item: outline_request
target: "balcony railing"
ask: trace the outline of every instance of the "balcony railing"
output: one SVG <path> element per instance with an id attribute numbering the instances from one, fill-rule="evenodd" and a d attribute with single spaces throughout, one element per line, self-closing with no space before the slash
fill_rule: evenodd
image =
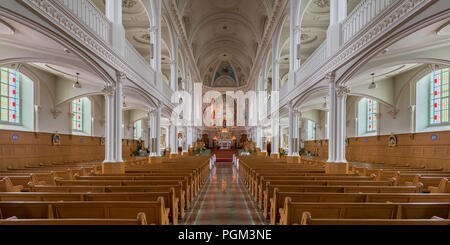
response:
<path id="1" fill-rule="evenodd" d="M 128 41 L 129 40 L 125 40 L 125 57 L 124 57 L 129 66 L 136 71 L 142 76 L 146 79 L 152 78 L 152 81 L 155 75 L 155 71 L 150 67 L 150 65 L 143 57 Z"/>
<path id="2" fill-rule="evenodd" d="M 342 25 L 343 35 L 343 43 L 346 43 L 348 41 L 356 34 L 361 30 L 370 22 L 374 19 L 389 6 L 396 0 L 362 0 L 349 15 L 344 21 Z"/>
<path id="3" fill-rule="evenodd" d="M 304 62 L 296 73 L 296 82 L 298 81 L 302 81 L 310 76 L 321 66 L 326 62 L 327 56 L 327 41 L 325 40 L 311 55 L 308 59 Z"/>
<path id="4" fill-rule="evenodd" d="M 98 37 L 104 42 L 109 45 L 111 45 L 111 41 L 112 25 L 110 21 L 106 17 L 90 0 L 57 0 L 60 2 L 73 14 L 77 16 L 79 20 L 93 32 Z"/>

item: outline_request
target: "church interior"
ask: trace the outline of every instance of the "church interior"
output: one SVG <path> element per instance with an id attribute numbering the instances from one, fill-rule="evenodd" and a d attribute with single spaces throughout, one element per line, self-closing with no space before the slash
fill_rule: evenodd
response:
<path id="1" fill-rule="evenodd" d="M 450 225 L 450 0 L 76 0 L 0 0 L 0 225 L 115 225 L 304 225 Z"/>

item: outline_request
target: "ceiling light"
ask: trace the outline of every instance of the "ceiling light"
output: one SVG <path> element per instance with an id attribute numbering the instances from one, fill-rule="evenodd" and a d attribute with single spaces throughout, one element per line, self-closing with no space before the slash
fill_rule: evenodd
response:
<path id="1" fill-rule="evenodd" d="M 82 88 L 81 84 L 79 82 L 79 77 L 80 73 L 76 73 L 77 77 L 77 79 L 75 83 L 73 84 L 73 88 L 80 89 Z"/>
<path id="2" fill-rule="evenodd" d="M 375 73 L 371 73 L 372 79 L 372 83 L 369 85 L 368 89 L 376 89 L 377 87 L 377 85 L 374 80 Z"/>
<path id="3" fill-rule="evenodd" d="M 323 108 L 327 108 L 328 107 L 327 102 L 327 97 L 324 97 L 324 99 Z"/>
<path id="4" fill-rule="evenodd" d="M 125 96 L 123 96 L 123 108 L 127 107 L 126 103 L 125 102 Z"/>

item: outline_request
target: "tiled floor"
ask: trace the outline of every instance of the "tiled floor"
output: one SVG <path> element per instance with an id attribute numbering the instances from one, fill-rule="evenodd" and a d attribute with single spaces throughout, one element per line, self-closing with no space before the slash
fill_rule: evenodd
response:
<path id="1" fill-rule="evenodd" d="M 198 199 L 194 204 L 193 209 L 188 213 L 185 224 L 188 225 L 261 225 L 265 224 L 259 211 L 257 211 L 246 189 L 240 181 L 237 171 L 233 167 L 232 163 L 216 163 L 216 167 L 212 169 L 208 183 L 206 183 Z"/>

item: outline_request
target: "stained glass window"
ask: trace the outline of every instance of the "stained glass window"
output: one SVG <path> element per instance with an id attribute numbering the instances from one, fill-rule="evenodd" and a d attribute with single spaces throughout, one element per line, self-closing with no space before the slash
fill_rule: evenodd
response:
<path id="1" fill-rule="evenodd" d="M 72 101 L 72 129 L 78 131 L 83 131 L 83 116 L 84 112 L 83 107 L 83 99 L 77 99 Z"/>
<path id="2" fill-rule="evenodd" d="M 433 124 L 449 123 L 449 114 L 448 116 L 449 108 L 449 68 L 436 71 L 431 74 L 431 94 L 430 98 L 431 110 L 430 123 Z"/>
<path id="3" fill-rule="evenodd" d="M 4 123 L 16 124 L 20 123 L 20 78 L 19 74 L 16 70 L 12 69 L 4 68 L 0 68 L 0 99 L 1 103 L 0 104 L 1 112 L 0 117 L 0 121 Z"/>
<path id="4" fill-rule="evenodd" d="M 378 106 L 378 102 L 374 100 L 370 99 L 368 99 L 367 102 L 367 132 L 372 132 L 377 130 L 377 120 Z"/>

